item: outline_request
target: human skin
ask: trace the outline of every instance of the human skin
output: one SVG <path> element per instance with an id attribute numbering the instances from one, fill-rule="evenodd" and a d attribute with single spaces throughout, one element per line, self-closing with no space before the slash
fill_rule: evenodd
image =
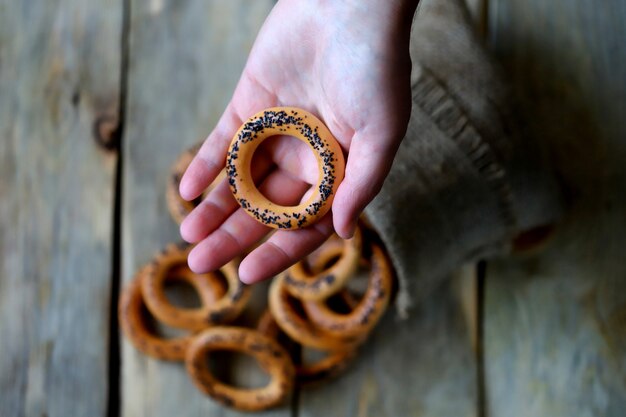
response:
<path id="1" fill-rule="evenodd" d="M 417 0 L 280 0 L 270 13 L 258 35 L 235 91 L 224 113 L 183 176 L 180 185 L 180 195 L 188 201 L 199 196 L 224 167 L 227 149 L 235 132 L 248 117 L 266 108 L 280 106 L 300 107 L 320 117 L 340 144 L 347 158 L 345 178 L 337 190 L 330 212 L 318 223 L 303 229 L 276 232 L 242 259 L 239 270 L 240 278 L 244 283 L 252 283 L 274 276 L 314 250 L 334 232 L 343 238 L 352 237 L 359 214 L 381 189 L 407 127 L 411 107 L 409 42 L 411 22 L 417 5 Z M 191 269 L 199 273 L 215 270 L 235 257 L 244 254 L 273 230 L 259 223 L 241 209 L 231 193 L 227 183 L 223 180 L 184 221 L 179 229 L 184 240 L 198 245 L 189 253 L 188 263 Z M 305 144 L 292 138 L 278 137 L 265 142 L 256 152 L 254 169 L 263 195 L 281 205 L 295 205 L 301 200 L 309 187 L 317 182 L 318 168 L 315 158 Z"/>

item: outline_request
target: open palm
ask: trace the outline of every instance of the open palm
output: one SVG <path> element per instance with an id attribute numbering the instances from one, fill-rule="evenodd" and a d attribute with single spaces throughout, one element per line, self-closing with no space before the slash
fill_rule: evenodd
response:
<path id="1" fill-rule="evenodd" d="M 239 271 L 242 281 L 252 283 L 275 275 L 315 249 L 334 231 L 344 238 L 351 237 L 359 214 L 380 190 L 406 128 L 410 111 L 410 62 L 408 44 L 413 9 L 402 1 L 320 2 L 305 0 L 282 0 L 276 5 L 262 27 L 232 98 L 216 127 L 207 139 L 181 181 L 180 194 L 189 201 L 200 195 L 223 168 L 228 145 L 239 127 L 248 117 L 268 107 L 291 106 L 303 108 L 315 114 L 325 123 L 341 145 L 347 156 L 346 175 L 335 196 L 331 212 L 316 224 L 300 230 L 277 231 L 242 260 Z M 189 265 L 196 273 L 213 270 L 247 251 L 273 230 L 257 222 L 239 207 L 225 181 L 215 188 L 181 225 L 181 233 L 184 239 L 197 245 L 189 255 Z M 311 185 L 317 181 L 318 167 L 314 156 L 303 142 L 287 138 L 276 138 L 267 142 L 256 151 L 253 170 L 263 194 L 280 205 L 296 205 Z"/>

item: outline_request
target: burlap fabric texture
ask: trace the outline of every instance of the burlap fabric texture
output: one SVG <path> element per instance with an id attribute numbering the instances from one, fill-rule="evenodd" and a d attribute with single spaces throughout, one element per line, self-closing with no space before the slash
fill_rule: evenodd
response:
<path id="1" fill-rule="evenodd" d="M 525 134 L 519 117 L 514 111 L 510 92 L 498 67 L 472 28 L 468 11 L 462 0 L 422 0 L 413 25 L 411 42 L 412 74 L 412 112 L 407 132 L 381 192 L 366 210 L 368 218 L 387 246 L 400 282 L 397 305 L 400 316 L 407 316 L 411 305 L 430 295 L 436 287 L 450 272 L 464 263 L 509 253 L 512 239 L 519 233 L 534 227 L 555 222 L 561 211 L 559 189 L 549 170 L 542 161 L 532 138 Z"/>

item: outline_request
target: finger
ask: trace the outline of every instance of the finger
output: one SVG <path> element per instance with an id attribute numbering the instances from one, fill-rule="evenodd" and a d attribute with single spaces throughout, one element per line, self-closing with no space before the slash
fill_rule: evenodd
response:
<path id="1" fill-rule="evenodd" d="M 200 149 L 186 170 L 180 182 L 179 188 L 179 192 L 182 198 L 189 201 L 198 197 L 211 183 L 223 168 L 225 164 L 225 158 L 228 145 L 234 134 L 243 122 L 236 112 L 231 104 L 226 109 L 215 128 L 204 142 Z"/>
<path id="2" fill-rule="evenodd" d="M 339 236 L 345 239 L 351 238 L 354 232 L 358 218 L 363 210 L 379 192 L 389 171 L 399 144 L 400 139 L 395 137 L 389 138 L 361 133 L 357 133 L 352 140 L 346 166 L 345 176 L 338 189 L 332 207 L 335 230 Z"/>
<path id="3" fill-rule="evenodd" d="M 329 213 L 319 222 L 307 228 L 285 231 L 277 231 L 268 240 L 253 251 L 243 260 L 239 268 L 240 280 L 247 284 L 252 284 L 274 276 L 286 269 L 317 248 L 333 233 L 332 217 Z"/>
<path id="4" fill-rule="evenodd" d="M 224 222 L 239 206 L 232 194 L 227 177 L 216 187 L 207 196 L 183 221 L 180 226 L 180 233 L 183 239 L 190 243 L 196 243 L 205 238 Z M 252 168 L 252 176 L 255 183 L 262 183 L 273 167 L 272 161 L 268 158 L 261 154 L 255 161 Z"/>
<path id="5" fill-rule="evenodd" d="M 272 230 L 268 227 L 263 225 L 252 218 L 244 210 L 240 209 L 232 214 L 221 226 L 210 235 L 195 246 L 190 252 L 188 256 L 188 264 L 191 270 L 197 273 L 205 273 L 213 271 L 219 268 L 233 259 L 262 238 Z"/>
<path id="6" fill-rule="evenodd" d="M 206 237 L 229 217 L 239 206 L 233 196 L 227 179 L 224 179 L 200 204 L 189 213 L 180 225 L 180 233 L 182 238 L 189 243 L 197 243 Z"/>
<path id="7" fill-rule="evenodd" d="M 225 159 L 228 147 L 235 133 L 246 119 L 264 108 L 277 106 L 277 96 L 258 82 L 246 68 L 242 75 L 233 94 L 231 101 L 212 132 L 203 144 L 195 158 L 193 159 L 180 182 L 179 191 L 182 198 L 189 201 L 198 197 L 210 184 L 225 165 Z"/>
<path id="8" fill-rule="evenodd" d="M 213 271 L 247 250 L 269 233 L 272 229 L 260 223 L 242 209 L 238 209 L 218 228 L 205 239 L 200 242 L 189 254 L 188 263 L 191 269 L 197 273 L 203 273 Z M 260 191 L 271 200 L 281 205 L 294 205 L 299 202 L 309 185 L 282 171 L 275 171 L 261 184 Z"/>

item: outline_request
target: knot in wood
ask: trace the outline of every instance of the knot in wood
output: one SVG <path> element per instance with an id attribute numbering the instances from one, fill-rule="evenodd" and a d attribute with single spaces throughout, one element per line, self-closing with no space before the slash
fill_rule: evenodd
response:
<path id="1" fill-rule="evenodd" d="M 118 149 L 119 145 L 119 135 L 120 125 L 118 117 L 108 114 L 110 115 L 100 115 L 95 121 L 93 127 L 93 132 L 94 138 L 99 147 L 100 147 L 107 151 L 114 151 Z"/>

